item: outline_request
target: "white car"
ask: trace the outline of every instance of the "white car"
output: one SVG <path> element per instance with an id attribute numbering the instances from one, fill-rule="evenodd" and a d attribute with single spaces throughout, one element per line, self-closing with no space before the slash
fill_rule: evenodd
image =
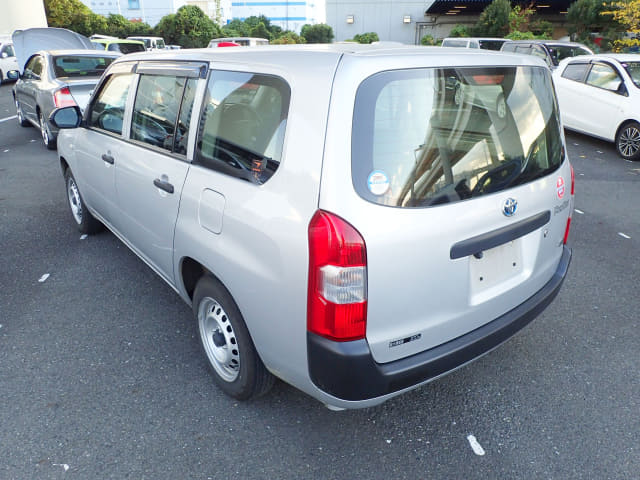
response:
<path id="1" fill-rule="evenodd" d="M 17 71 L 19 67 L 16 58 L 14 51 L 13 44 L 8 38 L 0 38 L 0 84 L 1 84 L 8 79 L 8 72 L 13 71 Z"/>
<path id="2" fill-rule="evenodd" d="M 563 127 L 615 143 L 617 150 L 622 157 L 629 160 L 640 160 L 640 54 L 602 54 L 577 57 L 563 60 L 553 74 L 559 102 Z"/>

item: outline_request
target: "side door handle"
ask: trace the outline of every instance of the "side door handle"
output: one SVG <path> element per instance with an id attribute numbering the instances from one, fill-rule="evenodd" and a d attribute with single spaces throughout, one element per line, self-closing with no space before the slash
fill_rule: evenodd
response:
<path id="1" fill-rule="evenodd" d="M 175 193 L 174 192 L 174 186 L 170 183 L 166 181 L 156 178 L 153 182 L 155 186 L 171 194 Z"/>
<path id="2" fill-rule="evenodd" d="M 113 156 L 106 154 L 102 154 L 101 159 L 102 157 L 102 160 L 108 163 L 113 165 L 114 164 L 114 160 Z"/>

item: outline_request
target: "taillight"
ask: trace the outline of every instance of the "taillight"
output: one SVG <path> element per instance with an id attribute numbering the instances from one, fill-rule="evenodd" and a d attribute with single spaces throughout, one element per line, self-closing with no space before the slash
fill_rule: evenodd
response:
<path id="1" fill-rule="evenodd" d="M 54 103 L 57 108 L 63 107 L 76 106 L 76 103 L 68 87 L 64 87 L 54 92 Z"/>
<path id="2" fill-rule="evenodd" d="M 563 240 L 563 244 L 567 243 L 570 230 L 571 219 L 573 211 L 574 210 L 570 210 L 566 225 L 565 232 Z M 570 166 L 571 176 L 571 196 L 573 197 L 575 190 L 575 176 L 573 166 Z M 571 201 L 570 209 L 574 208 L 573 207 L 573 201 Z"/>
<path id="3" fill-rule="evenodd" d="M 343 219 L 325 211 L 317 211 L 310 222 L 308 231 L 309 245 L 309 265 L 307 327 L 309 331 L 329 339 L 339 341 L 350 341 L 364 338 L 366 334 L 367 302 L 367 271 L 366 248 L 363 238 L 357 230 Z"/>

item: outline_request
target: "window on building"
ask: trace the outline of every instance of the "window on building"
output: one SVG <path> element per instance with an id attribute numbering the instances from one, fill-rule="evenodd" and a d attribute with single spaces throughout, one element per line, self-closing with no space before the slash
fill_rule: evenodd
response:
<path id="1" fill-rule="evenodd" d="M 134 10 L 140 9 L 140 0 L 128 0 L 128 8 L 131 9 L 136 9 Z"/>

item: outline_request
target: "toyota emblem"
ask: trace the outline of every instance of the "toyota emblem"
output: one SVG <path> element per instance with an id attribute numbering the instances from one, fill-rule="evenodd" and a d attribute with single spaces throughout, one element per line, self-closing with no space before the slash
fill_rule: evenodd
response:
<path id="1" fill-rule="evenodd" d="M 509 217 L 513 216 L 516 212 L 517 208 L 517 200 L 516 200 L 512 198 L 507 198 L 504 202 L 502 207 L 502 211 L 505 216 Z"/>

